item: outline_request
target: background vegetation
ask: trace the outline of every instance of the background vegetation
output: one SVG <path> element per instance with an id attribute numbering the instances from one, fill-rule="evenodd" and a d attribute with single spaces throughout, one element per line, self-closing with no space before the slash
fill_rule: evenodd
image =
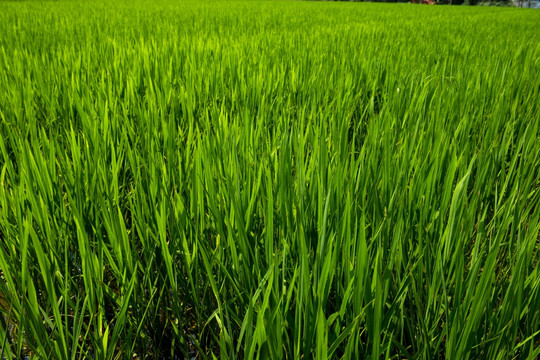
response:
<path id="1" fill-rule="evenodd" d="M 365 2 L 371 2 L 394 3 L 416 3 L 444 5 L 473 5 L 496 6 L 514 6 L 514 2 L 511 0 L 447 0 L 331 0 L 334 1 L 342 1 Z M 516 1 L 518 7 L 521 3 Z"/>
<path id="2" fill-rule="evenodd" d="M 540 279 L 538 270 L 540 215 L 540 46 L 537 35 L 540 12 L 511 9 L 307 2 L 159 2 L 104 1 L 1 2 L 0 13 L 0 358 L 82 359 L 218 357 L 290 359 L 361 358 L 535 359 L 540 353 Z"/>

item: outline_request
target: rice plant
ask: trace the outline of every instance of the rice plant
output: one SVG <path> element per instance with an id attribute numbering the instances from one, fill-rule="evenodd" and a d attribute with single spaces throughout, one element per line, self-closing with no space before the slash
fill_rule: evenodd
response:
<path id="1" fill-rule="evenodd" d="M 43 359 L 330 359 L 536 359 L 540 354 L 540 74 L 539 12 L 522 9 L 275 1 L 74 1 L 0 2 L 0 359 L 28 358 Z"/>

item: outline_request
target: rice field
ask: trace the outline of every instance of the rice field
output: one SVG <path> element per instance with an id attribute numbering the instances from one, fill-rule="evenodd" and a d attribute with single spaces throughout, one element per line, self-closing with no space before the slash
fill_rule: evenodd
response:
<path id="1" fill-rule="evenodd" d="M 0 359 L 483 359 L 537 359 L 540 355 L 540 42 L 540 12 L 527 9 L 285 1 L 1 1 L 0 6 Z"/>

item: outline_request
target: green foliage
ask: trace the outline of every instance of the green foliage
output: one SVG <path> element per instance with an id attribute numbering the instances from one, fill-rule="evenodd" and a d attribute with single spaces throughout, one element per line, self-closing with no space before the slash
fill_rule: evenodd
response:
<path id="1" fill-rule="evenodd" d="M 0 11 L 0 358 L 81 359 L 177 358 L 188 357 L 234 359 L 366 358 L 535 359 L 540 353 L 540 277 L 538 272 L 540 219 L 540 46 L 536 36 L 540 13 L 491 8 L 452 8 L 394 5 L 291 2 L 159 2 L 2 2 Z"/>

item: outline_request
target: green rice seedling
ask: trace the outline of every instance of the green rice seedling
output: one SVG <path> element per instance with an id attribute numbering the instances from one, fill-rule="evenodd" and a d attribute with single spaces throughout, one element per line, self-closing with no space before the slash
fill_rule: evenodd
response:
<path id="1" fill-rule="evenodd" d="M 215 358 L 229 359 L 350 358 L 382 359 L 536 359 L 540 354 L 540 279 L 538 271 L 540 222 L 540 47 L 536 34 L 540 13 L 523 9 L 277 1 L 64 1 L 0 2 L 0 358 L 72 359 Z"/>

